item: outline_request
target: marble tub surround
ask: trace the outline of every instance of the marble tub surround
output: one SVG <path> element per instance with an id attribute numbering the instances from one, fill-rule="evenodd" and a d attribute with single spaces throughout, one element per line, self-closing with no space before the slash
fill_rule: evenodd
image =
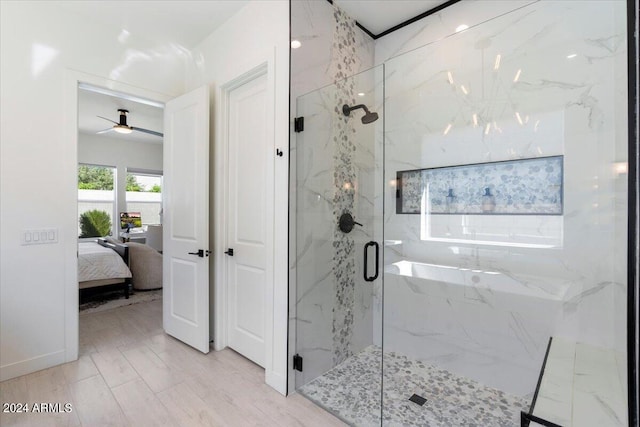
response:
<path id="1" fill-rule="evenodd" d="M 520 411 L 529 409 L 530 401 L 488 387 L 440 368 L 395 352 L 382 352 L 381 347 L 371 346 L 299 389 L 302 394 L 352 425 L 363 426 L 381 425 L 380 398 L 381 385 L 380 364 L 383 363 L 384 378 L 382 424 L 391 426 L 404 425 L 415 425 L 435 427 L 466 426 L 519 426 Z M 422 407 L 408 400 L 414 393 L 428 400 Z"/>

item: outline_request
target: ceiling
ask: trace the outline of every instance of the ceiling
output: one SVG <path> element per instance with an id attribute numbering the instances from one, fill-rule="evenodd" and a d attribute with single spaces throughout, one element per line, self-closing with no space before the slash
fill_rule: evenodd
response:
<path id="1" fill-rule="evenodd" d="M 195 46 L 249 2 L 246 0 L 184 1 L 152 1 L 146 0 L 128 1 L 124 0 L 94 1 L 61 0 L 56 2 L 60 7 L 77 14 L 86 16 L 110 26 L 115 25 L 130 34 L 160 43 L 178 43 L 188 48 Z M 118 121 L 118 109 L 129 109 L 128 124 L 132 126 L 163 132 L 163 109 L 112 96 L 81 90 L 79 94 L 79 131 L 83 133 L 94 134 L 111 126 L 110 122 L 96 117 L 100 115 Z M 377 34 L 447 2 L 444 0 L 333 0 L 336 4 L 371 32 Z M 112 131 L 101 135 L 109 138 L 116 138 L 142 142 L 162 143 L 163 138 L 135 131 L 130 134 L 120 134 Z"/>
<path id="2" fill-rule="evenodd" d="M 177 43 L 187 48 L 192 48 L 247 4 L 249 0 L 217 0 L 213 1 L 175 0 L 158 1 L 140 0 L 129 1 L 125 0 L 98 1 L 94 0 L 59 0 L 55 3 L 71 12 L 90 17 L 111 26 L 116 25 L 127 33 L 160 43 Z M 333 2 L 375 35 L 401 23 L 447 2 L 447 0 L 335 0 Z"/>
<path id="3" fill-rule="evenodd" d="M 113 123 L 96 116 L 100 115 L 114 121 L 119 121 L 118 109 L 125 109 L 129 111 L 127 122 L 131 126 L 163 132 L 163 109 L 114 96 L 97 93 L 80 89 L 79 93 L 78 112 L 78 128 L 80 133 L 95 135 L 99 131 L 112 127 Z M 134 131 L 129 134 L 122 134 L 112 131 L 99 135 L 108 138 L 139 142 L 162 143 L 162 137 L 140 132 Z"/>
<path id="4" fill-rule="evenodd" d="M 334 0 L 334 3 L 368 30 L 376 35 L 397 25 L 447 2 L 447 0 Z"/>
<path id="5" fill-rule="evenodd" d="M 110 26 L 116 25 L 130 34 L 151 40 L 158 43 L 176 43 L 188 48 L 194 47 L 212 32 L 248 3 L 248 0 L 232 0 L 198 1 L 188 0 L 178 1 L 172 0 L 160 1 L 138 0 L 132 1 L 124 0 L 95 1 L 91 0 L 63 0 L 54 2 L 59 6 L 74 13 L 86 16 Z"/>

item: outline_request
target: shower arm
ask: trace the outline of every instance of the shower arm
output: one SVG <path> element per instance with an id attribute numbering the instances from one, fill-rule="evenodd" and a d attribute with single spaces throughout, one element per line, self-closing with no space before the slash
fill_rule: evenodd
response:
<path id="1" fill-rule="evenodd" d="M 344 104 L 343 107 L 343 113 L 345 116 L 349 116 L 351 111 L 362 108 L 367 114 L 371 114 L 367 107 L 363 104 L 359 104 L 352 107 L 350 107 L 346 104 Z"/>

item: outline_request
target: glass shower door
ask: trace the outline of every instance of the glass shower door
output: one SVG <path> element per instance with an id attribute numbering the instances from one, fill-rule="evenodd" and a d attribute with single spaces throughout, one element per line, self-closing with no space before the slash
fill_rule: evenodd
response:
<path id="1" fill-rule="evenodd" d="M 547 350 L 546 368 L 533 413 L 559 425 L 626 425 L 626 310 L 627 176 L 625 3 L 612 1 L 538 2 L 385 62 L 385 193 L 384 358 L 383 425 L 492 426 L 520 425 L 520 411 L 529 412 Z"/>
<path id="2" fill-rule="evenodd" d="M 382 135 L 383 69 L 378 67 L 340 81 L 335 84 L 299 97 L 297 101 L 297 117 L 304 117 L 304 129 L 296 134 L 296 183 L 295 200 L 296 212 L 295 302 L 296 370 L 296 390 L 348 423 L 359 425 L 380 425 L 381 368 L 382 206 Z"/>

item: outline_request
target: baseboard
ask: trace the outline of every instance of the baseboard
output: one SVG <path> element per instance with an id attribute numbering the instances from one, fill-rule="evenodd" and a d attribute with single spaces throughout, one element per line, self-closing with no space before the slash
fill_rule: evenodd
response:
<path id="1" fill-rule="evenodd" d="M 65 350 L 58 351 L 25 360 L 2 366 L 0 366 L 0 381 L 4 381 L 51 367 L 65 363 Z"/>

